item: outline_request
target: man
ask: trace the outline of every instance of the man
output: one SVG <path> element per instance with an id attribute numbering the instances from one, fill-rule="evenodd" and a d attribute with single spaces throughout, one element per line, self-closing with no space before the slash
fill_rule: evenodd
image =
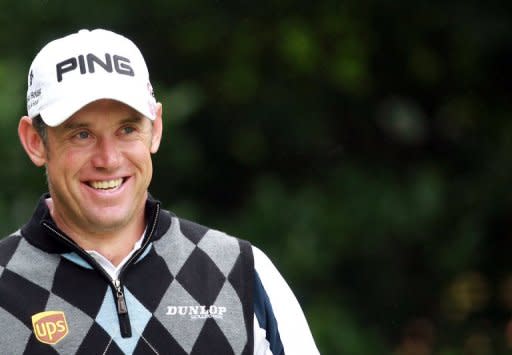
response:
<path id="1" fill-rule="evenodd" d="M 306 354 L 318 353 L 300 306 L 286 283 L 266 256 L 247 242 L 180 218 L 161 208 L 159 203 L 147 193 L 152 174 L 151 154 L 157 152 L 162 136 L 162 106 L 154 98 L 145 61 L 137 47 L 128 39 L 112 32 L 98 29 L 93 31 L 83 30 L 48 43 L 35 57 L 28 74 L 27 115 L 20 119 L 18 133 L 22 146 L 34 164 L 46 169 L 49 193 L 42 196 L 31 219 L 18 231 L 0 242 L 0 349 L 3 354 Z"/>

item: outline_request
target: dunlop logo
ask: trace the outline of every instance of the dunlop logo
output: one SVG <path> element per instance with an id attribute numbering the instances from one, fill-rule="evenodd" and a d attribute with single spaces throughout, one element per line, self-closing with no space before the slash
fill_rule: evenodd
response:
<path id="1" fill-rule="evenodd" d="M 37 339 L 41 342 L 47 344 L 56 344 L 64 338 L 68 333 L 68 327 L 64 313 L 60 311 L 48 311 L 39 313 L 32 316 L 32 321 L 34 333 Z"/>

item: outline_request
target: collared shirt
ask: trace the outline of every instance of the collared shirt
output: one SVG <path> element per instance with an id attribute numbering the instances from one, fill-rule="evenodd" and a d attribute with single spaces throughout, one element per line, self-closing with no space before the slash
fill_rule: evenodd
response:
<path id="1" fill-rule="evenodd" d="M 132 249 L 126 257 L 116 266 L 111 263 L 112 262 L 100 253 L 94 250 L 86 250 L 86 252 L 94 258 L 98 263 L 109 275 L 113 280 L 117 280 L 117 279 L 122 268 L 134 253 L 141 247 L 144 237 L 146 230 L 146 228 L 143 233 L 139 239 L 135 243 Z"/>

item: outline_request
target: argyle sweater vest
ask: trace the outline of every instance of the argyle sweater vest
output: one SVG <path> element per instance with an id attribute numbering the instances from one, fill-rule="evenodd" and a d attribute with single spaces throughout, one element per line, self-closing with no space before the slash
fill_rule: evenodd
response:
<path id="1" fill-rule="evenodd" d="M 253 303 L 254 269 L 251 247 L 249 243 L 179 218 L 166 211 L 160 210 L 157 202 L 149 198 L 146 208 L 149 224 L 141 249 L 133 255 L 122 270 L 118 280 L 112 280 L 98 266 L 92 258 L 61 233 L 50 218 L 43 196 L 33 217 L 21 230 L 0 241 L 0 352 L 11 355 L 22 354 L 88 354 L 236 354 L 247 355 L 253 353 Z"/>

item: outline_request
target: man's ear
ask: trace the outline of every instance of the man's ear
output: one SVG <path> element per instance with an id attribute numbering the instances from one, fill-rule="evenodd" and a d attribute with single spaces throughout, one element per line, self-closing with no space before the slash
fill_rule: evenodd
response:
<path id="1" fill-rule="evenodd" d="M 34 127 L 32 123 L 32 119 L 28 116 L 24 116 L 19 120 L 18 131 L 19 138 L 24 149 L 29 157 L 36 166 L 40 167 L 44 165 L 47 161 L 46 157 L 47 157 L 46 147 L 43 140 Z"/>
<path id="2" fill-rule="evenodd" d="M 153 121 L 152 128 L 152 138 L 151 143 L 150 152 L 154 154 L 158 151 L 162 136 L 162 107 L 161 103 L 157 103 L 156 116 L 155 120 Z"/>

